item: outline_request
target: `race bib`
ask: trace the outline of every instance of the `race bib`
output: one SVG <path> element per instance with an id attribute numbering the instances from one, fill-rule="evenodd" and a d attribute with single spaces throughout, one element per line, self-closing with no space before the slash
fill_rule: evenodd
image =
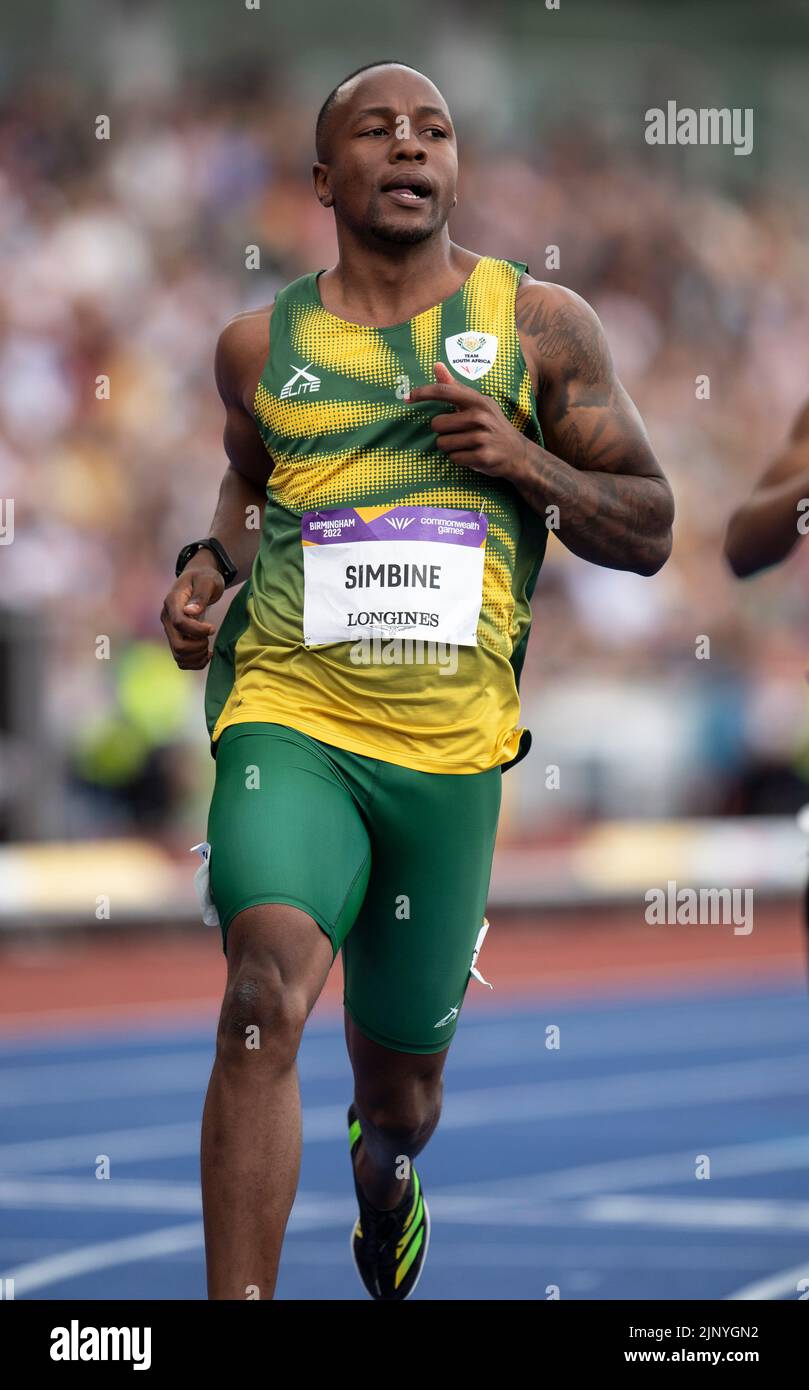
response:
<path id="1" fill-rule="evenodd" d="M 301 517 L 304 572 L 304 641 L 306 646 L 358 640 L 363 637 L 411 638 L 469 646 L 477 645 L 477 625 L 481 607 L 487 518 L 473 511 L 401 505 L 307 512 Z"/>

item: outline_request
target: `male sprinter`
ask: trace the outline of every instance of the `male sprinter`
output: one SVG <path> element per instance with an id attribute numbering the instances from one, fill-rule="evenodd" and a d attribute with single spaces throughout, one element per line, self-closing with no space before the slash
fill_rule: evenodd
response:
<path id="1" fill-rule="evenodd" d="M 278 294 L 272 308 L 241 315 L 225 328 L 218 347 L 217 380 L 226 409 L 225 446 L 229 461 L 209 539 L 185 548 L 162 617 L 179 666 L 205 668 L 212 626 L 203 619 L 228 583 L 245 578 L 215 642 L 205 697 L 217 775 L 209 817 L 211 891 L 223 932 L 228 974 L 203 1122 L 202 1177 L 210 1298 L 270 1298 L 299 1170 L 301 1128 L 296 1059 L 303 1028 L 339 949 L 343 951 L 346 1039 L 355 1082 L 348 1130 L 359 1213 L 351 1243 L 360 1278 L 373 1299 L 402 1300 L 414 1291 L 428 1250 L 429 1215 L 413 1163 L 439 1122 L 444 1065 L 480 940 L 504 770 L 528 750 L 516 690 L 530 625 L 530 602 L 550 526 L 577 556 L 651 576 L 669 556 L 673 502 L 636 410 L 615 376 L 599 321 L 578 295 L 531 279 L 522 263 L 475 254 L 451 242 L 446 220 L 456 201 L 457 147 L 446 103 L 430 80 L 404 64 L 384 61 L 350 75 L 328 96 L 317 121 L 316 195 L 335 215 L 340 258 L 333 268 L 301 277 Z M 258 551 L 246 519 L 264 511 Z"/>

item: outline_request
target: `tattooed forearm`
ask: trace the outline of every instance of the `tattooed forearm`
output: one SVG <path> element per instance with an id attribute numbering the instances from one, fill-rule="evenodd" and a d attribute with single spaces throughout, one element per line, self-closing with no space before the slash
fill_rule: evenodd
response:
<path id="1" fill-rule="evenodd" d="M 649 574 L 659 569 L 669 554 L 673 505 L 670 489 L 656 460 L 637 409 L 618 380 L 602 326 L 587 302 L 562 287 L 528 282 L 520 287 L 516 305 L 516 322 L 525 357 L 538 384 L 538 404 L 545 448 L 526 441 L 523 456 L 515 466 L 514 484 L 538 514 L 549 517 L 548 507 L 558 508 L 557 535 L 574 553 L 602 565 Z"/>
<path id="2" fill-rule="evenodd" d="M 586 415 L 582 407 L 568 412 L 548 428 L 548 443 L 552 441 L 559 456 L 576 468 L 581 470 L 650 475 L 655 473 L 654 459 L 645 436 L 637 433 L 636 421 L 615 394 L 604 409 L 591 408 Z"/>
<path id="3" fill-rule="evenodd" d="M 608 472 L 583 472 L 526 440 L 522 457 L 510 478 L 532 508 L 545 519 L 567 547 L 582 558 L 609 567 L 650 575 L 660 569 L 670 553 L 673 503 L 666 479 Z"/>

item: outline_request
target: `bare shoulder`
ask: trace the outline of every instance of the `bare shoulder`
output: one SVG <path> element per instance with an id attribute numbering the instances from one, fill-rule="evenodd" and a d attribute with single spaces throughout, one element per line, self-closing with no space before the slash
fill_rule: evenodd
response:
<path id="1" fill-rule="evenodd" d="M 517 303 L 525 305 L 544 306 L 550 310 L 566 309 L 595 317 L 594 311 L 584 298 L 569 288 L 556 282 L 541 281 L 536 279 L 526 272 L 521 275 L 517 291 Z"/>
<path id="2" fill-rule="evenodd" d="M 225 404 L 252 402 L 258 381 L 269 351 L 272 304 L 237 314 L 226 324 L 219 336 L 216 349 L 215 372 L 218 390 Z"/>
<path id="3" fill-rule="evenodd" d="M 524 351 L 532 359 L 540 378 L 561 373 L 567 376 L 575 376 L 590 385 L 608 379 L 612 376 L 612 360 L 601 323 L 592 307 L 578 294 L 564 286 L 551 282 L 537 281 L 527 274 L 522 276 L 517 292 L 515 310 L 518 331 Z"/>

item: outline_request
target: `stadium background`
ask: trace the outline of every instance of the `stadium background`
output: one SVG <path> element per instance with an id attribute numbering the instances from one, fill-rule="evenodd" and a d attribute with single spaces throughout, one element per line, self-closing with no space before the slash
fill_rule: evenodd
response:
<path id="1" fill-rule="evenodd" d="M 534 751 L 507 778 L 483 972 L 497 989 L 470 997 L 470 1028 L 500 1027 L 503 1084 L 513 1081 L 548 1007 L 570 1008 L 572 1029 L 593 1028 L 594 995 L 634 1065 L 655 1066 L 655 1000 L 669 1001 L 672 1036 L 686 1031 L 710 1053 L 706 1021 L 730 1011 L 721 1047 L 748 1046 L 753 1069 L 767 1047 L 807 1048 L 798 899 L 807 855 L 794 815 L 808 798 L 806 551 L 800 548 L 783 569 L 741 586 L 721 560 L 723 527 L 809 393 L 809 209 L 806 5 L 538 3 L 330 7 L 319 0 L 303 5 L 89 0 L 19 9 L 5 17 L 0 79 L 0 494 L 14 500 L 14 542 L 0 546 L 0 1012 L 8 1086 L 0 1175 L 0 1271 L 81 1247 L 107 1196 L 89 1199 L 85 1179 L 64 1177 L 79 1133 L 103 1134 L 111 1111 L 98 1068 L 151 1077 L 164 1054 L 181 1045 L 174 1090 L 188 1110 L 181 1203 L 195 1204 L 190 1135 L 203 1088 L 224 965 L 216 938 L 198 922 L 188 847 L 203 838 L 213 772 L 202 714 L 203 676 L 175 670 L 158 618 L 180 543 L 207 530 L 225 460 L 211 358 L 218 331 L 234 312 L 270 301 L 279 286 L 336 256 L 331 221 L 311 193 L 312 125 L 323 96 L 346 71 L 378 57 L 399 57 L 430 74 L 448 98 L 459 134 L 462 174 L 452 238 L 481 252 L 526 260 L 533 275 L 565 282 L 594 304 L 677 497 L 674 555 L 654 580 L 587 567 L 552 539 L 534 599 L 535 621 L 521 688 Z M 757 924 L 749 937 L 719 925 L 648 927 L 643 893 L 672 879 L 681 885 L 754 888 Z M 643 113 L 672 99 L 681 106 L 754 108 L 755 148 L 647 146 Z M 790 1263 L 764 1222 L 753 1255 L 710 1250 L 719 1294 Z M 562 1150 L 561 1167 L 617 1145 L 619 1102 Z M 761 1191 L 737 1200 L 789 1200 L 780 1231 L 797 1229 L 806 1190 L 764 1163 Z M 644 1297 L 678 1296 L 671 1248 L 650 1285 L 611 1255 Z M 190 1236 L 182 1278 L 157 1296 L 199 1296 L 199 1234 Z M 147 1296 L 139 1269 L 116 1265 L 98 1297 Z M 546 1140 L 540 1099 L 536 1134 L 515 1128 L 513 1157 L 527 1144 L 541 1169 Z M 763 1114 L 747 1102 L 742 1120 L 716 1119 L 758 1144 Z M 797 1145 L 802 1111 L 786 1110 L 767 1140 Z M 608 1298 L 592 1251 L 576 1296 Z M 328 1043 L 340 994 L 336 970 L 317 1020 Z M 162 1202 L 177 1175 L 144 1140 Z M 38 1283 L 28 1271 L 17 1287 L 75 1293 L 77 1275 Z M 490 1296 L 501 1273 L 492 1252 L 477 1296 Z M 750 1092 L 768 1114 L 778 1095 L 760 1078 Z M 343 1074 L 322 1084 L 330 1106 L 348 1094 Z M 664 1148 L 654 1123 L 633 1158 Z M 48 1175 L 25 1182 L 32 1142 Z M 147 1099 L 125 1113 L 149 1129 Z M 111 139 L 95 139 L 97 115 L 110 116 Z M 491 1154 L 492 1176 L 510 1172 L 508 1156 Z M 244 268 L 248 245 L 260 247 L 260 270 Z M 110 377 L 110 400 L 96 399 L 96 377 Z M 710 377 L 710 400 L 697 399 L 696 377 Z M 549 245 L 560 247 L 560 269 L 545 269 Z M 110 659 L 97 658 L 99 636 L 109 637 Z"/>

